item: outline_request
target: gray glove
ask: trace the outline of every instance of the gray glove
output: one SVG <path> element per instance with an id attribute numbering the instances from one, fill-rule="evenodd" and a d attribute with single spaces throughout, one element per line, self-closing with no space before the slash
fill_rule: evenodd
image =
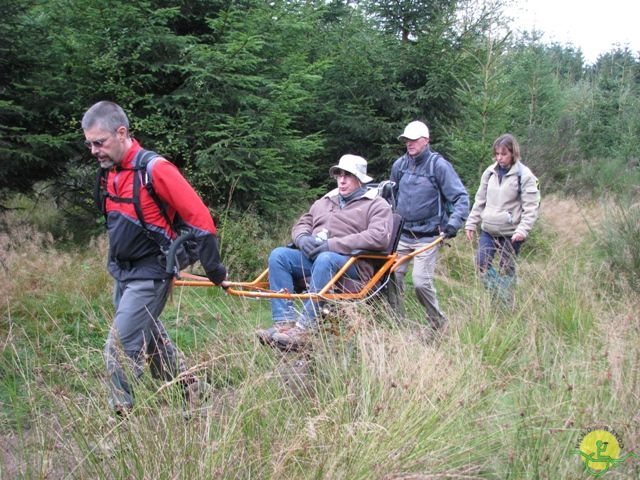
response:
<path id="1" fill-rule="evenodd" d="M 307 258 L 311 258 L 310 255 L 311 252 L 317 245 L 315 237 L 307 234 L 301 234 L 296 238 L 295 243 L 296 245 Z"/>
<path id="2" fill-rule="evenodd" d="M 329 250 L 327 239 L 320 242 L 322 243 L 316 244 L 316 246 L 312 250 L 308 256 L 311 260 L 313 260 L 321 253 Z"/>

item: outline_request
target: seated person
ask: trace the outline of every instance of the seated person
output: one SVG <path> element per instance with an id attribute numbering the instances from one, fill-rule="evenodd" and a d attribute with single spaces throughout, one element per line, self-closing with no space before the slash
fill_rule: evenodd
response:
<path id="1" fill-rule="evenodd" d="M 367 163 L 364 158 L 353 155 L 345 155 L 340 158 L 339 164 L 331 167 L 329 173 L 337 180 L 337 187 L 315 202 L 292 228 L 292 237 L 298 249 L 280 247 L 273 250 L 269 258 L 269 274 L 270 290 L 294 292 L 294 284 L 301 284 L 307 279 L 309 292 L 319 292 L 349 259 L 351 251 L 356 249 L 382 251 L 388 247 L 392 231 L 392 207 L 382 198 L 377 195 L 377 189 L 368 190 L 364 184 L 374 180 L 366 174 Z M 320 304 L 310 300 L 305 301 L 301 312 L 295 311 L 292 300 L 280 299 L 271 299 L 273 327 L 256 332 L 261 342 L 288 350 L 301 349 L 308 341 L 309 333 L 317 328 L 316 319 Z M 349 278 L 365 282 L 369 280 L 374 272 L 373 266 L 366 260 L 359 260 L 345 273 Z"/>

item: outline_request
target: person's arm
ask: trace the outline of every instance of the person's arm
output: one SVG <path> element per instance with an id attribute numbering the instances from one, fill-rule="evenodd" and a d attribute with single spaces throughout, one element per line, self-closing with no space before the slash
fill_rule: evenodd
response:
<path id="1" fill-rule="evenodd" d="M 448 220 L 447 226 L 457 230 L 462 227 L 469 214 L 469 196 L 467 191 L 451 163 L 443 158 L 435 163 L 435 174 L 440 186 L 442 194 L 445 199 L 453 204 L 454 210 Z"/>
<path id="2" fill-rule="evenodd" d="M 314 208 L 318 202 L 317 200 L 312 206 L 306 213 L 302 215 L 292 228 L 291 233 L 292 239 L 295 243 L 298 238 L 303 235 L 312 235 L 313 231 L 314 221 Z"/>
<path id="3" fill-rule="evenodd" d="M 200 262 L 208 277 L 212 282 L 219 285 L 226 279 L 226 269 L 221 262 L 217 237 L 217 230 L 213 219 L 208 209 L 200 197 L 179 171 L 175 165 L 164 159 L 160 158 L 153 164 L 151 175 L 154 190 L 160 199 L 181 216 L 183 220 L 194 234 L 199 247 L 199 256 Z"/>
<path id="4" fill-rule="evenodd" d="M 397 186 L 399 167 L 398 169 L 399 161 L 401 160 L 397 159 L 393 164 L 391 170 L 390 177 L 390 181 L 395 182 Z"/>
<path id="5" fill-rule="evenodd" d="M 199 245 L 199 258 L 203 268 L 207 276 L 214 284 L 224 286 L 227 275 L 227 271 L 221 260 L 218 246 L 217 235 L 207 234 L 197 238 Z"/>
<path id="6" fill-rule="evenodd" d="M 474 234 L 481 219 L 481 216 L 486 204 L 488 184 L 489 179 L 491 175 L 490 170 L 490 168 L 486 169 L 481 178 L 480 185 L 476 193 L 474 203 L 465 225 L 465 232 L 467 239 L 472 240 Z"/>
<path id="7" fill-rule="evenodd" d="M 537 178 L 529 171 L 521 177 L 521 198 L 522 210 L 521 219 L 511 241 L 523 241 L 528 235 L 537 219 L 539 210 L 540 200 L 540 193 Z"/>
<path id="8" fill-rule="evenodd" d="M 393 192 L 394 196 L 397 198 L 399 190 L 400 174 L 400 164 L 403 157 L 401 157 L 395 161 L 392 166 L 389 180 L 394 183 Z"/>

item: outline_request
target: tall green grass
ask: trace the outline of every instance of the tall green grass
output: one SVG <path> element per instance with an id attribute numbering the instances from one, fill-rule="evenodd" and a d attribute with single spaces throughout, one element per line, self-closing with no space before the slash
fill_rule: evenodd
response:
<path id="1" fill-rule="evenodd" d="M 588 478 L 573 448 L 587 427 L 607 424 L 623 437 L 626 452 L 637 448 L 640 438 L 637 416 L 640 403 L 638 301 L 634 295 L 610 295 L 611 286 L 600 283 L 602 268 L 589 244 L 561 248 L 553 241 L 522 256 L 514 311 L 495 305 L 475 277 L 472 247 L 460 238 L 442 252 L 438 282 L 439 297 L 451 324 L 445 337 L 428 344 L 417 330 L 424 314 L 411 291 L 406 295 L 407 322 L 400 326 L 385 320 L 390 314 L 379 304 L 340 304 L 336 314 L 347 332 L 354 326 L 355 335 L 336 337 L 324 330 L 308 356 L 281 353 L 259 345 L 252 330 L 270 320 L 269 302 L 234 298 L 215 288 L 177 288 L 162 319 L 193 370 L 214 387 L 211 399 L 196 411 L 186 412 L 176 385 L 158 383 L 146 375 L 136 391 L 136 408 L 127 420 L 115 419 L 108 410 L 101 351 L 111 318 L 110 281 L 104 270 L 105 241 L 99 238 L 87 251 L 62 253 L 44 236 L 24 234 L 19 244 L 5 239 L 5 295 L 0 331 L 0 478 L 273 478 L 382 479 L 489 478 L 493 479 Z M 631 460 L 608 473 L 611 478 L 638 478 L 640 462 Z"/>

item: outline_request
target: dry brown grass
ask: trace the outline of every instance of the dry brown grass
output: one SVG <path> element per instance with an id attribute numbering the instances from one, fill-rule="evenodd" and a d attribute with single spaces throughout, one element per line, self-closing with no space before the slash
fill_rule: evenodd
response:
<path id="1" fill-rule="evenodd" d="M 585 236 L 589 234 L 590 230 L 600 225 L 605 211 L 605 206 L 600 202 L 591 200 L 575 198 L 561 198 L 554 194 L 545 197 L 541 203 L 539 220 L 552 232 L 557 234 L 560 245 L 570 245 L 575 246 L 584 240 Z"/>
<path id="2" fill-rule="evenodd" d="M 48 291 L 78 292 L 86 297 L 92 297 L 104 290 L 106 283 L 110 283 L 105 267 L 106 263 L 107 242 L 106 235 L 93 239 L 87 248 L 79 252 L 66 251 L 59 248 L 50 234 L 40 232 L 30 225 L 13 220 L 8 213 L 2 220 L 13 227 L 8 231 L 0 232 L 0 296 L 1 303 L 5 308 L 23 298 L 38 296 Z"/>

